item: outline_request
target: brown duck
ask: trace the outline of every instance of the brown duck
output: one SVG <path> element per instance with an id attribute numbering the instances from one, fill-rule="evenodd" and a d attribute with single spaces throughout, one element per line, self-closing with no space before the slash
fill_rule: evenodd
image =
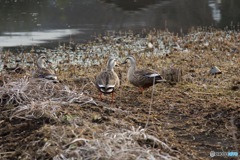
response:
<path id="1" fill-rule="evenodd" d="M 127 60 L 130 60 L 130 67 L 127 74 L 127 78 L 130 83 L 137 87 L 139 87 L 143 94 L 143 90 L 157 83 L 164 82 L 166 81 L 162 76 L 155 71 L 150 69 L 137 69 L 136 65 L 136 61 L 134 57 L 132 56 L 130 56 L 126 58 L 126 60 L 122 64 L 127 63 Z"/>
<path id="2" fill-rule="evenodd" d="M 46 68 L 46 64 L 47 60 L 45 56 L 40 56 L 37 61 L 37 69 L 34 71 L 33 76 L 35 78 L 42 78 L 46 79 L 51 80 L 56 83 L 59 82 L 58 79 L 53 70 L 49 69 Z"/>
<path id="3" fill-rule="evenodd" d="M 110 57 L 107 63 L 107 68 L 103 71 L 96 77 L 96 81 L 95 83 L 97 88 L 100 92 L 100 98 L 102 99 L 101 95 L 104 94 L 112 94 L 112 101 L 113 101 L 115 89 L 117 87 L 119 87 L 120 82 L 118 76 L 114 71 L 114 67 L 116 63 L 116 59 Z"/>

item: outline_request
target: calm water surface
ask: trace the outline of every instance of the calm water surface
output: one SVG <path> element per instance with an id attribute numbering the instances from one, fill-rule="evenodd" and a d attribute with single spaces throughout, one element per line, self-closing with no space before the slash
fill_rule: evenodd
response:
<path id="1" fill-rule="evenodd" d="M 67 0 L 0 0 L 0 47 L 27 46 L 33 46 L 37 45 L 46 46 L 55 46 L 59 43 L 68 42 L 71 40 L 81 43 L 83 43 L 93 38 L 94 35 L 103 34 L 108 31 L 131 30 L 138 32 L 145 28 L 149 29 L 153 28 L 162 29 L 167 29 L 173 32 L 186 33 L 192 26 L 214 26 L 220 28 L 227 26 L 234 26 L 238 28 L 240 20 L 240 0 Z"/>

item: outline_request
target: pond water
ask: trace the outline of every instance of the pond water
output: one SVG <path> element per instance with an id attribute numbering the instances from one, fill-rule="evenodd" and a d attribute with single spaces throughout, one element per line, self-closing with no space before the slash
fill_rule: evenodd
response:
<path id="1" fill-rule="evenodd" d="M 79 43 L 83 43 L 91 39 L 98 34 L 103 34 L 109 31 L 130 30 L 137 31 L 154 28 L 159 29 L 165 29 L 177 33 L 186 33 L 191 27 L 198 26 L 212 26 L 220 28 L 227 26 L 235 26 L 238 30 L 240 19 L 240 0 L 150 0 L 33 0 L 0 0 L 0 47 L 29 46 L 39 45 L 44 46 L 55 46 L 59 43 L 68 42 L 72 40 Z"/>

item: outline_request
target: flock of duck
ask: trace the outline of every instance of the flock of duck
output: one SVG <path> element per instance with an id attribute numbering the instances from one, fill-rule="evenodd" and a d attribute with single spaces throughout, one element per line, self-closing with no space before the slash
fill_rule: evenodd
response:
<path id="1" fill-rule="evenodd" d="M 128 56 L 122 64 L 124 64 L 128 62 L 126 61 L 130 61 L 130 66 L 127 74 L 127 78 L 130 83 L 135 86 L 139 88 L 142 92 L 143 94 L 143 90 L 157 83 L 163 82 L 166 81 L 160 74 L 153 70 L 145 68 L 143 69 L 137 69 L 136 62 L 135 58 L 132 56 Z M 112 94 L 112 102 L 114 98 L 114 96 L 115 88 L 119 87 L 120 83 L 120 82 L 119 78 L 117 74 L 114 70 L 115 64 L 116 66 L 117 59 L 112 57 L 108 59 L 107 63 L 107 67 L 97 75 L 95 80 L 95 84 L 100 93 L 100 97 L 102 100 L 102 94 Z M 42 55 L 38 58 L 37 63 L 37 69 L 34 71 L 33 76 L 35 78 L 44 78 L 52 81 L 56 83 L 59 82 L 57 76 L 54 72 L 54 71 L 48 68 L 47 67 L 47 63 L 49 62 L 46 57 Z"/>
<path id="2" fill-rule="evenodd" d="M 153 85 L 153 84 L 165 81 L 161 75 L 155 71 L 146 68 L 142 69 L 137 69 L 136 60 L 133 56 L 127 56 L 136 53 L 138 57 L 147 58 L 154 57 L 156 58 L 166 56 L 176 52 L 183 54 L 186 54 L 193 51 L 204 52 L 205 48 L 209 48 L 212 52 L 216 53 L 223 50 L 227 50 L 229 55 L 235 52 L 235 46 L 218 45 L 226 42 L 237 42 L 239 38 L 238 32 L 213 31 L 208 32 L 197 30 L 183 37 L 180 37 L 169 32 L 153 31 L 147 34 L 147 36 L 135 35 L 131 33 L 107 35 L 102 37 L 98 37 L 94 41 L 87 44 L 80 44 L 76 45 L 74 50 L 69 49 L 65 46 L 59 46 L 57 49 L 51 50 L 44 49 L 39 51 L 34 49 L 29 52 L 22 52 L 18 54 L 12 54 L 8 52 L 0 54 L 0 72 L 5 71 L 13 70 L 18 73 L 22 72 L 21 68 L 30 68 L 31 71 L 35 60 L 35 56 L 37 56 L 37 68 L 33 74 L 33 78 L 43 78 L 51 80 L 54 82 L 58 82 L 58 78 L 55 72 L 59 74 L 61 70 L 66 71 L 70 70 L 69 66 L 81 66 L 85 67 L 96 66 L 101 66 L 107 57 L 115 56 L 118 57 L 126 57 L 124 63 L 130 62 L 130 66 L 127 75 L 128 81 L 133 85 L 141 89 L 141 91 Z M 95 84 L 100 93 L 100 98 L 102 94 L 112 94 L 113 98 L 116 87 L 119 87 L 119 80 L 118 76 L 114 71 L 114 67 L 117 61 L 115 58 L 109 58 L 105 70 L 97 74 Z M 217 70 L 216 67 L 211 70 L 213 71 Z M 46 55 L 37 55 L 44 53 Z M 54 68 L 53 72 L 50 68 Z M 51 67 L 49 67 L 49 66 L 51 62 Z"/>

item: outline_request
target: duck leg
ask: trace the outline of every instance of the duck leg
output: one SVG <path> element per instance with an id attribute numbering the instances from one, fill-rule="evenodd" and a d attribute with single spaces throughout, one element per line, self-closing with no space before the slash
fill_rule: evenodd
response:
<path id="1" fill-rule="evenodd" d="M 99 98 L 101 101 L 102 99 L 102 93 L 100 91 Z"/>
<path id="2" fill-rule="evenodd" d="M 139 87 L 139 89 L 143 96 L 144 92 L 144 88 L 143 87 Z"/>
<path id="3" fill-rule="evenodd" d="M 114 93 L 112 91 L 112 103 L 114 100 Z"/>

